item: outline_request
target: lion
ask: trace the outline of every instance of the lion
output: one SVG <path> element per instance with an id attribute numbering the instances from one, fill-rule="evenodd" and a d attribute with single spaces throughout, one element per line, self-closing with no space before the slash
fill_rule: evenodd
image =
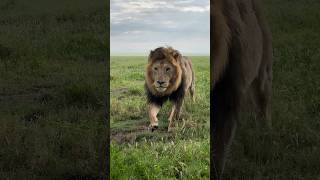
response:
<path id="1" fill-rule="evenodd" d="M 212 0 L 211 3 L 211 28 L 214 32 L 211 36 L 212 47 L 211 76 L 211 96 L 212 102 L 211 107 L 213 127 L 212 149 L 213 157 L 212 170 L 215 179 L 221 179 L 223 173 L 227 154 L 234 136 L 240 111 L 240 107 L 246 102 L 251 102 L 255 105 L 253 109 L 256 113 L 258 119 L 268 127 L 271 127 L 271 117 L 270 113 L 271 107 L 272 77 L 272 59 L 273 55 L 272 48 L 272 39 L 270 31 L 258 0 Z"/>
<path id="2" fill-rule="evenodd" d="M 192 65 L 191 60 L 187 57 L 181 55 L 179 51 L 176 50 L 171 47 L 160 47 L 151 51 L 148 58 L 148 62 L 146 70 L 145 79 L 145 87 L 147 96 L 148 104 L 148 113 L 150 120 L 150 126 L 151 132 L 158 128 L 158 120 L 157 115 L 165 101 L 170 100 L 173 104 L 168 120 L 169 120 L 168 131 L 172 131 L 174 126 L 174 120 L 178 120 L 180 118 L 181 110 L 186 93 L 189 92 L 194 101 L 195 89 L 195 76 Z"/>

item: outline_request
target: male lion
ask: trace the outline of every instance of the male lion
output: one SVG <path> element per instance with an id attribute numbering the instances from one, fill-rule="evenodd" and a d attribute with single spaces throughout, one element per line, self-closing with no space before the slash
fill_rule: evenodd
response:
<path id="1" fill-rule="evenodd" d="M 211 67 L 212 72 L 211 77 L 211 96 L 213 104 L 212 106 L 213 130 L 213 144 L 212 148 L 213 156 L 212 170 L 215 175 L 214 179 L 220 179 L 223 172 L 227 153 L 235 132 L 237 122 L 241 104 L 247 99 L 251 99 L 255 106 L 258 118 L 270 126 L 271 124 L 270 108 L 272 77 L 272 53 L 271 34 L 262 13 L 258 0 L 212 0 L 211 3 L 211 28 L 213 32 L 211 39 L 213 43 L 212 50 L 213 53 Z"/>
<path id="2" fill-rule="evenodd" d="M 147 93 L 148 103 L 148 112 L 150 120 L 150 127 L 152 131 L 158 128 L 158 122 L 157 115 L 161 107 L 165 101 L 170 100 L 173 104 L 173 106 L 169 116 L 169 122 L 168 131 L 172 130 L 174 124 L 173 121 L 179 119 L 184 98 L 186 93 L 189 91 L 194 100 L 195 86 L 195 78 L 191 62 L 187 57 L 183 57 L 178 51 L 170 47 L 159 47 L 152 51 L 151 51 L 149 55 L 145 78 L 145 88 Z"/>

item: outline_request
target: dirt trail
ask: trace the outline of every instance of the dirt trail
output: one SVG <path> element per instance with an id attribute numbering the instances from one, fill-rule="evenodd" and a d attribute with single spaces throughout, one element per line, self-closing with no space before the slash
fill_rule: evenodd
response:
<path id="1" fill-rule="evenodd" d="M 146 139 L 156 139 L 167 138 L 172 136 L 172 134 L 167 132 L 167 128 L 165 127 L 159 127 L 156 131 L 152 132 L 150 131 L 148 126 L 148 122 L 137 122 L 136 126 L 128 128 L 121 128 L 123 129 L 117 128 L 111 128 L 111 132 L 110 137 L 111 135 L 111 140 L 119 144 L 127 143 L 131 143 L 131 144 L 138 141 Z"/>

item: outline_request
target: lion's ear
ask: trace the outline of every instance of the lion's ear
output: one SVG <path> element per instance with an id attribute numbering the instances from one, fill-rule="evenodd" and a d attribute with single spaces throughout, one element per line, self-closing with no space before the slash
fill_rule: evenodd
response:
<path id="1" fill-rule="evenodd" d="M 154 51 L 152 49 L 149 54 L 148 60 L 149 62 L 152 58 L 154 54 Z"/>
<path id="2" fill-rule="evenodd" d="M 172 52 L 172 56 L 173 54 L 174 59 L 178 61 L 180 58 L 181 60 L 181 55 L 179 51 L 175 50 Z"/>

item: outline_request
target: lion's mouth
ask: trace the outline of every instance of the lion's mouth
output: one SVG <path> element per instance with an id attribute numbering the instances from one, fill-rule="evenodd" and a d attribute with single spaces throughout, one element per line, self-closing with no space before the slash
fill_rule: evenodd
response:
<path id="1" fill-rule="evenodd" d="M 163 92 L 168 88 L 164 86 L 159 86 L 155 88 L 157 89 L 156 90 L 160 92 Z"/>

